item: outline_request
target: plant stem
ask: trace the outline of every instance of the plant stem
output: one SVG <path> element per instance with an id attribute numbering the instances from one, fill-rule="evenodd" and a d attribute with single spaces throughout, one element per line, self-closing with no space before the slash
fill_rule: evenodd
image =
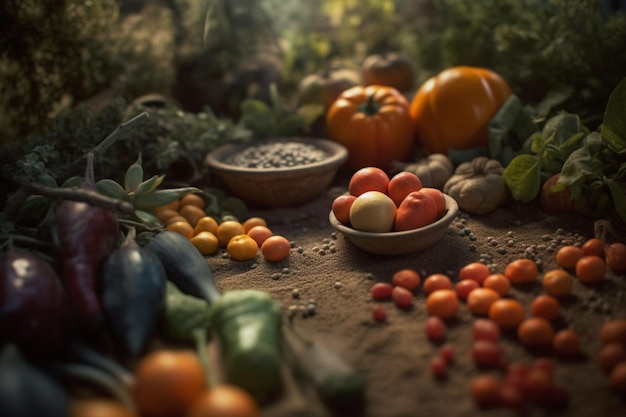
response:
<path id="1" fill-rule="evenodd" d="M 207 345 L 206 330 L 202 328 L 197 328 L 193 333 L 193 335 L 195 342 L 197 354 L 204 369 L 205 373 L 206 382 L 207 388 L 211 388 L 218 385 L 218 381 L 215 372 L 211 368 L 210 361 L 207 352 Z"/>
<path id="2" fill-rule="evenodd" d="M 85 202 L 96 206 L 108 208 L 127 214 L 134 213 L 134 206 L 129 202 L 109 197 L 99 193 L 93 190 L 83 189 L 55 188 L 35 183 L 31 183 L 23 186 L 31 193 L 41 195 L 52 198 L 64 199 L 68 200 Z"/>
<path id="3" fill-rule="evenodd" d="M 84 164 L 83 159 L 87 157 L 88 154 L 93 154 L 95 159 L 99 157 L 111 146 L 127 132 L 146 120 L 149 116 L 147 112 L 143 112 L 127 121 L 120 124 L 102 141 L 82 157 L 70 163 L 66 169 L 61 173 L 57 179 L 59 183 L 76 174 L 83 165 Z"/>

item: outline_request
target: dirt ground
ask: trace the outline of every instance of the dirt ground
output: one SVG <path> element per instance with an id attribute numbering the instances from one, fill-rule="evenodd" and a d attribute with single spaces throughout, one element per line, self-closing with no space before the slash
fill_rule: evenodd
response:
<path id="1" fill-rule="evenodd" d="M 423 252 L 399 256 L 377 256 L 363 252 L 329 227 L 328 216 L 332 199 L 347 189 L 339 182 L 316 200 L 301 207 L 264 210 L 251 209 L 251 214 L 263 216 L 274 233 L 283 235 L 294 243 L 289 259 L 272 264 L 259 257 L 253 261 L 235 262 L 218 253 L 208 259 L 221 290 L 255 288 L 269 292 L 286 309 L 315 304 L 315 314 L 298 313 L 294 319 L 299 326 L 340 353 L 362 372 L 367 382 L 365 404 L 363 412 L 346 411 L 341 416 L 392 417 L 445 416 L 450 417 L 515 415 L 512 411 L 503 409 L 483 410 L 475 405 L 469 394 L 469 385 L 472 377 L 486 373 L 503 376 L 502 371 L 478 369 L 470 357 L 472 322 L 476 319 L 462 302 L 456 318 L 447 322 L 446 341 L 455 348 L 455 361 L 448 369 L 447 379 L 436 379 L 430 372 L 429 361 L 437 353 L 438 345 L 428 340 L 424 333 L 424 322 L 427 317 L 424 293 L 416 291 L 412 309 L 401 310 L 391 302 L 373 301 L 368 290 L 375 282 L 390 282 L 393 272 L 403 268 L 414 268 L 423 278 L 432 273 L 447 273 L 456 281 L 459 268 L 472 261 L 482 261 L 488 264 L 493 272 L 503 272 L 508 262 L 521 257 L 530 257 L 538 263 L 541 273 L 557 267 L 555 257 L 558 248 L 567 244 L 581 243 L 594 235 L 593 220 L 574 214 L 548 215 L 532 204 L 511 204 L 485 216 L 470 216 L 463 213 L 453 222 L 444 238 Z M 555 324 L 556 328 L 571 327 L 580 333 L 585 357 L 578 360 L 562 360 L 547 352 L 530 352 L 520 345 L 513 334 L 503 334 L 501 343 L 508 361 L 530 363 L 537 357 L 550 356 L 556 363 L 554 380 L 569 391 L 570 401 L 566 408 L 551 411 L 531 404 L 526 416 L 621 416 L 626 408 L 626 399 L 609 390 L 607 377 L 598 364 L 596 357 L 600 348 L 599 331 L 601 324 L 612 318 L 626 318 L 626 277 L 608 272 L 602 283 L 590 287 L 575 280 L 572 295 L 561 300 L 561 319 Z M 325 411 L 287 385 L 285 398 L 265 406 L 264 417 L 307 416 L 325 416 Z M 530 300 L 544 291 L 539 283 L 528 286 L 511 288 L 509 296 L 521 301 L 529 311 Z M 388 314 L 386 323 L 377 323 L 372 319 L 372 309 L 382 303 Z"/>

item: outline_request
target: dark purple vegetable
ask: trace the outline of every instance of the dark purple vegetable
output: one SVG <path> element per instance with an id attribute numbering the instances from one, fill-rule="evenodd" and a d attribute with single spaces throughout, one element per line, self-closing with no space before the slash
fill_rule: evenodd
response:
<path id="1" fill-rule="evenodd" d="M 115 212 L 107 208 L 97 207 L 84 202 L 65 200 L 57 208 L 53 235 L 54 255 L 60 270 L 61 278 L 69 297 L 69 304 L 79 324 L 86 328 L 99 328 L 104 322 L 101 304 L 97 292 L 100 273 L 103 264 L 106 259 L 116 247 L 118 235 L 118 220 Z M 93 157 L 89 157 L 85 178 L 80 187 L 85 189 L 96 190 L 93 173 Z"/>
<path id="2" fill-rule="evenodd" d="M 57 274 L 50 264 L 34 253 L 26 250 L 11 247 L 5 252 L 0 255 L 0 329 L 0 343 L 9 341 L 15 343 L 25 350 L 46 353 L 53 353 L 61 349 L 68 329 L 68 320 L 67 297 Z"/>
<path id="3" fill-rule="evenodd" d="M 158 257 L 154 254 L 136 243 L 134 229 L 131 229 L 122 245 L 109 256 L 104 265 L 102 273 L 100 291 L 102 304 L 108 324 L 116 338 L 120 341 L 127 353 L 134 357 L 138 357 L 143 351 L 147 341 L 153 330 L 164 307 L 166 287 L 166 273 Z"/>
<path id="4" fill-rule="evenodd" d="M 176 232 L 165 231 L 157 234 L 144 246 L 157 255 L 166 270 L 168 280 L 175 284 L 183 293 L 203 299 L 211 304 L 222 295 L 214 282 L 213 274 L 206 260 L 189 240 Z"/>
<path id="5" fill-rule="evenodd" d="M 4 350 L 0 359 L 0 417 L 65 417 L 69 415 L 69 402 L 67 394 L 56 381 L 43 372 L 24 361 L 14 345 L 8 345 Z"/>

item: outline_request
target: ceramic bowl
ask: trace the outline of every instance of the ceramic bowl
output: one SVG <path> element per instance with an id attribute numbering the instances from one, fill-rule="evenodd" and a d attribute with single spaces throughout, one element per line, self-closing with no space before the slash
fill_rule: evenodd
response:
<path id="1" fill-rule="evenodd" d="M 444 194 L 446 202 L 446 212 L 442 217 L 432 224 L 416 229 L 398 232 L 377 233 L 360 231 L 344 225 L 339 222 L 331 210 L 329 214 L 329 220 L 332 227 L 344 235 L 348 240 L 361 249 L 369 253 L 381 255 L 400 255 L 418 252 L 427 248 L 439 241 L 446 233 L 450 225 L 459 212 L 458 203 L 451 197 Z"/>
<path id="2" fill-rule="evenodd" d="M 269 140 L 225 145 L 214 150 L 207 155 L 205 161 L 210 171 L 219 177 L 234 195 L 250 205 L 261 208 L 268 208 L 298 206 L 311 201 L 320 195 L 330 185 L 340 166 L 346 161 L 348 153 L 346 148 L 342 145 L 329 140 L 318 138 L 278 138 Z M 312 145 L 326 152 L 327 156 L 321 161 L 287 167 L 259 168 L 251 168 L 225 162 L 233 155 L 240 154 L 250 147 L 262 144 L 291 143 L 295 142 Z"/>

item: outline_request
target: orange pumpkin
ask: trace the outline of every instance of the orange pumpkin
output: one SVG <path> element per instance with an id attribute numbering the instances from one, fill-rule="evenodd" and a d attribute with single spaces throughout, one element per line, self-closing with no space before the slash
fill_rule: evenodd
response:
<path id="1" fill-rule="evenodd" d="M 400 161 L 406 159 L 414 144 L 414 132 L 407 99 L 397 90 L 390 87 L 376 85 L 374 86 L 356 86 L 344 91 L 333 103 L 327 113 L 326 120 L 326 125 L 329 138 L 347 147 L 349 153 L 346 165 L 353 170 L 368 166 L 374 166 L 386 170 L 394 160 Z"/>
<path id="2" fill-rule="evenodd" d="M 402 92 L 410 90 L 413 86 L 414 80 L 414 69 L 410 60 L 401 54 L 391 52 L 384 54 L 376 54 L 368 56 L 363 62 L 362 67 L 362 72 L 363 80 L 365 85 L 383 85 L 393 87 Z"/>
<path id="3" fill-rule="evenodd" d="M 430 78 L 418 89 L 411 103 L 410 112 L 413 121 L 418 142 L 431 153 L 448 153 L 450 149 L 464 150 L 488 145 L 487 125 L 493 116 L 512 93 L 506 82 L 496 73 L 484 68 L 463 66 L 449 68 Z"/>

